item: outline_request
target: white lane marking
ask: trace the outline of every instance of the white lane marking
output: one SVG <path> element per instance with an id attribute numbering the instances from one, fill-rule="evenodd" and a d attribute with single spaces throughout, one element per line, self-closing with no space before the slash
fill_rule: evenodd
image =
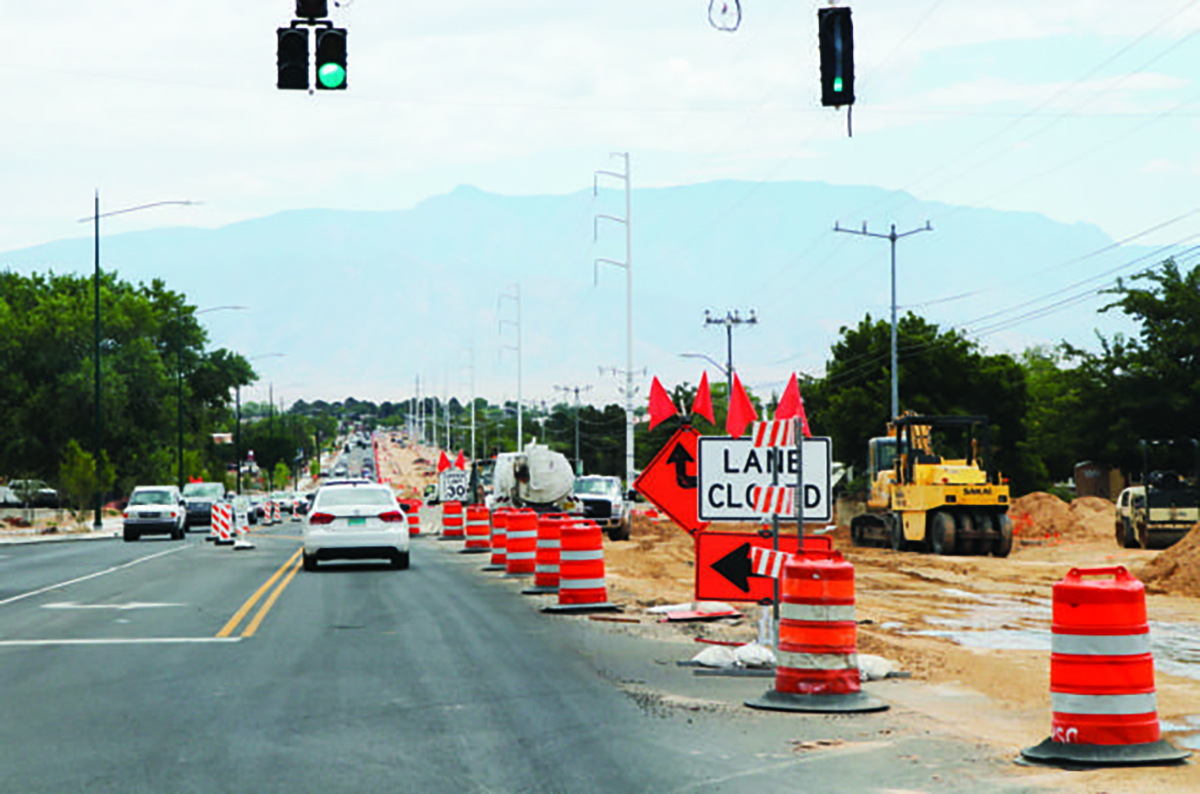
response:
<path id="1" fill-rule="evenodd" d="M 178 638 L 120 638 L 78 639 L 0 640 L 0 647 L 90 646 L 119 645 L 155 645 L 178 644 L 223 644 L 240 642 L 242 637 L 180 637 Z"/>
<path id="2" fill-rule="evenodd" d="M 75 609 L 85 610 L 90 609 L 113 609 L 118 610 L 149 609 L 177 607 L 186 607 L 186 604 L 178 603 L 154 603 L 132 602 L 121 604 L 80 604 L 76 602 L 59 602 L 42 605 L 43 609 L 58 609 L 62 610 Z"/>
<path id="3" fill-rule="evenodd" d="M 190 548 L 190 546 L 180 546 L 144 557 L 94 573 L 18 595 L 0 601 L 0 606 L 6 605 L 48 592 L 102 576 L 131 567 L 140 563 Z"/>

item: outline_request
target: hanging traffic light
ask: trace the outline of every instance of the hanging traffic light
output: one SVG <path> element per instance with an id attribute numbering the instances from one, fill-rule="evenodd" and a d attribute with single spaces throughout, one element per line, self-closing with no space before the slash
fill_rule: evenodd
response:
<path id="1" fill-rule="evenodd" d="M 304 28 L 278 28 L 277 33 L 278 42 L 277 51 L 277 68 L 278 72 L 277 87 L 281 89 L 290 89 L 307 90 L 309 86 L 309 39 L 308 30 Z"/>
<path id="2" fill-rule="evenodd" d="M 347 85 L 347 48 L 346 44 L 347 30 L 338 28 L 318 28 L 316 32 L 316 89 L 321 90 L 344 90 Z"/>
<path id="3" fill-rule="evenodd" d="M 855 104 L 854 89 L 853 29 L 850 8 L 846 7 L 820 8 L 818 14 L 822 92 L 822 105 L 835 107 Z"/>
<path id="4" fill-rule="evenodd" d="M 328 4 L 327 0 L 296 0 L 296 16 L 305 19 L 313 19 L 324 18 L 328 16 Z"/>

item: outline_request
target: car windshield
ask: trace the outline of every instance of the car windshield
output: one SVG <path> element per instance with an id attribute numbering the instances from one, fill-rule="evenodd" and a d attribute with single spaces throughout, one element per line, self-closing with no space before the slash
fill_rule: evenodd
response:
<path id="1" fill-rule="evenodd" d="M 324 490 L 319 494 L 316 509 L 340 507 L 360 506 L 379 507 L 386 506 L 395 507 L 396 503 L 389 491 L 381 488 L 367 488 L 350 487 L 346 488 L 335 488 Z"/>
<path id="2" fill-rule="evenodd" d="M 574 490 L 575 494 L 590 494 L 610 496 L 619 493 L 619 488 L 614 480 L 594 479 L 582 479 L 576 480 Z"/>
<path id="3" fill-rule="evenodd" d="M 183 494 L 186 497 L 213 498 L 220 498 L 223 494 L 223 488 L 220 484 L 204 483 L 190 483 L 184 487 Z"/>
<path id="4" fill-rule="evenodd" d="M 155 490 L 153 491 L 137 491 L 130 498 L 129 505 L 133 506 L 144 505 L 169 505 L 173 502 L 170 492 Z"/>

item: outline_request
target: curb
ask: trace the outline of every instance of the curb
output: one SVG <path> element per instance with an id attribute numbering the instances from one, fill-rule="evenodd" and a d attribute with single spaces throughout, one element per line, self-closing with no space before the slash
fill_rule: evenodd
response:
<path id="1" fill-rule="evenodd" d="M 113 540 L 120 538 L 121 534 L 120 530 L 113 530 L 112 532 L 90 533 L 70 533 L 22 536 L 5 538 L 0 536 L 0 548 L 7 546 L 37 545 L 42 544 L 75 542 Z"/>

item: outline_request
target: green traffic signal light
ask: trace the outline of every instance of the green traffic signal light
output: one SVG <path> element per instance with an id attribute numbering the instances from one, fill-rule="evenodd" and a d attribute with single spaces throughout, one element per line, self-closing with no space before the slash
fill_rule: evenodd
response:
<path id="1" fill-rule="evenodd" d="M 839 76 L 834 78 L 833 84 L 833 88 L 834 92 L 839 93 L 843 92 L 843 78 Z"/>
<path id="2" fill-rule="evenodd" d="M 321 65 L 318 69 L 318 78 L 321 85 L 328 89 L 335 89 L 340 87 L 345 83 L 346 77 L 346 72 L 344 68 L 336 63 L 328 63 Z"/>

